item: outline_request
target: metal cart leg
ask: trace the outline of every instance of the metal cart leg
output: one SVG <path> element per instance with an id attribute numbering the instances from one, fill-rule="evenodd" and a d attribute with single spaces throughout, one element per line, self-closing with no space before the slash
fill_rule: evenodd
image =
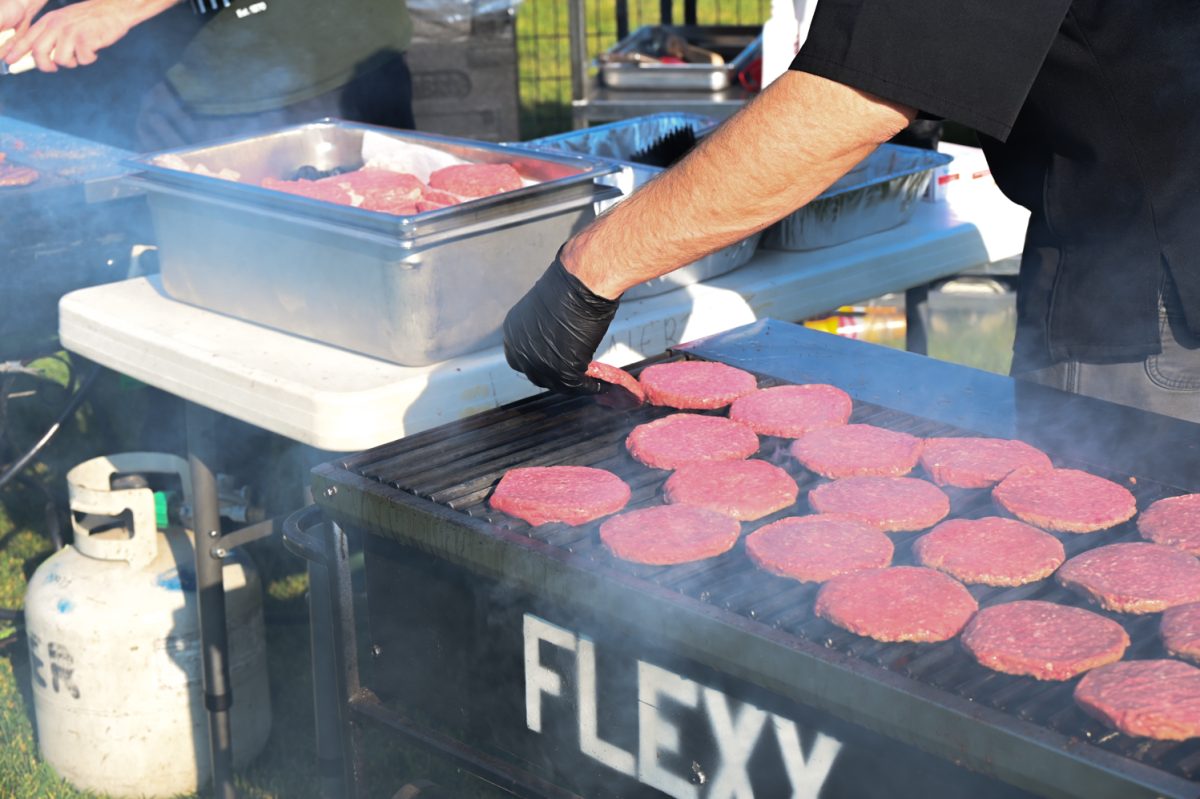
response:
<path id="1" fill-rule="evenodd" d="M 928 342 L 925 321 L 927 313 L 930 284 L 924 284 L 906 289 L 905 298 L 906 326 L 906 351 L 924 355 L 928 354 Z"/>
<path id="2" fill-rule="evenodd" d="M 320 509 L 313 505 L 292 514 L 284 524 L 284 545 L 289 551 L 306 559 L 309 577 L 310 632 L 317 753 L 323 799 L 355 799 L 361 795 L 362 768 L 357 725 L 349 716 L 350 700 L 359 689 L 358 661 L 354 628 L 354 611 L 347 535 L 338 526 L 326 520 Z"/>
<path id="3" fill-rule="evenodd" d="M 236 799 L 233 781 L 232 736 L 229 710 L 232 704 L 229 667 L 223 568 L 224 549 L 220 540 L 219 502 L 214 467 L 216 460 L 214 412 L 189 402 L 186 411 L 188 451 L 194 502 L 193 518 L 204 697 L 208 718 L 213 794 L 218 799 Z"/>
<path id="4" fill-rule="evenodd" d="M 361 736 L 361 725 L 353 720 L 349 712 L 351 701 L 361 690 L 351 572 L 349 539 L 344 530 L 335 523 L 329 522 L 324 528 L 328 549 L 332 557 L 329 573 L 330 581 L 331 616 L 333 623 L 333 651 L 336 658 L 337 694 L 343 715 L 340 719 L 343 765 L 349 790 L 349 799 L 355 799 L 363 794 L 361 782 L 363 778 Z"/>
<path id="5" fill-rule="evenodd" d="M 330 583 L 330 565 L 308 561 L 309 589 L 310 636 L 316 744 L 321 799 L 349 799 L 350 787 L 345 771 L 341 740 L 343 720 L 338 688 L 338 659 L 335 653 L 333 614 L 334 601 Z"/>
<path id="6" fill-rule="evenodd" d="M 587 126 L 587 119 L 580 106 L 588 99 L 589 61 L 587 50 L 586 25 L 586 13 L 584 0 L 571 0 L 568 9 L 569 41 L 569 53 L 571 69 L 572 107 L 572 129 L 580 129 Z"/>

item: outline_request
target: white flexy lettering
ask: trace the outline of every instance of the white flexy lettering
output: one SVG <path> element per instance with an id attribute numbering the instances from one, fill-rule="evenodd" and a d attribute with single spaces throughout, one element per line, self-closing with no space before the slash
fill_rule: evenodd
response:
<path id="1" fill-rule="evenodd" d="M 525 614 L 523 624 L 524 644 L 526 719 L 528 729 L 540 733 L 542 728 L 541 707 L 541 697 L 542 693 L 558 698 L 562 693 L 562 679 L 558 673 L 543 666 L 540 660 L 540 642 L 545 641 L 560 648 L 573 652 L 576 648 L 576 637 L 572 632 L 530 614 Z"/>
<path id="2" fill-rule="evenodd" d="M 680 748 L 679 729 L 661 715 L 659 705 L 660 696 L 689 708 L 696 708 L 699 697 L 699 684 L 675 674 L 639 660 L 638 665 L 638 716 L 639 738 L 638 777 L 640 781 L 678 799 L 697 799 L 697 789 L 686 780 L 663 768 L 659 759 L 660 753 L 678 754 Z"/>
<path id="3" fill-rule="evenodd" d="M 767 720 L 767 712 L 747 703 L 742 704 L 735 720 L 731 711 L 728 698 L 723 692 L 705 687 L 704 692 L 705 704 L 720 756 L 718 760 L 719 769 L 705 799 L 754 799 L 754 794 L 750 781 L 747 765 Z"/>
<path id="4" fill-rule="evenodd" d="M 821 733 L 817 734 L 812 748 L 806 759 L 802 749 L 798 732 L 794 721 L 772 714 L 772 721 L 792 790 L 793 799 L 816 796 L 826 780 L 841 747 L 841 742 Z"/>
<path id="5" fill-rule="evenodd" d="M 594 642 L 583 636 L 578 639 L 576 663 L 577 670 L 579 735 L 581 751 L 613 769 L 628 776 L 636 777 L 637 766 L 634 754 L 600 738 L 598 731 L 598 707 L 596 683 L 596 660 Z"/>

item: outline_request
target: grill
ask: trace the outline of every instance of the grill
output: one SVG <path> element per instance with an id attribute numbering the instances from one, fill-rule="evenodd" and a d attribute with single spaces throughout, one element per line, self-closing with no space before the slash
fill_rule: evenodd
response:
<path id="1" fill-rule="evenodd" d="M 371 676 L 348 701 L 363 720 L 416 711 L 435 732 L 530 778 L 510 780 L 519 791 L 555 795 L 550 787 L 591 796 L 780 796 L 825 780 L 825 795 L 869 795 L 852 781 L 886 782 L 888 795 L 925 795 L 952 778 L 979 796 L 1010 790 L 979 775 L 1052 796 L 1195 796 L 1200 775 L 1200 741 L 1158 742 L 1122 736 L 1082 713 L 1071 699 L 1075 681 L 1047 683 L 993 672 L 974 663 L 956 639 L 942 644 L 884 644 L 847 633 L 812 615 L 816 589 L 759 571 L 739 547 L 716 559 L 681 566 L 645 567 L 616 560 L 598 543 L 597 525 L 530 527 L 486 506 L 491 489 L 510 467 L 569 463 L 610 469 L 631 484 L 631 508 L 657 504 L 667 473 L 645 468 L 626 455 L 622 442 L 632 427 L 672 411 L 653 407 L 619 414 L 583 399 L 542 395 L 315 469 L 318 504 L 344 528 L 364 534 Z M 1141 509 L 1162 496 L 1197 490 L 1200 433 L 1197 426 L 775 322 L 764 322 L 688 346 L 674 356 L 721 360 L 758 373 L 762 386 L 783 382 L 831 382 L 855 397 L 854 420 L 927 437 L 971 433 L 1022 438 L 1049 451 L 1056 465 L 1083 468 L 1130 486 Z M 1018 588 L 970 587 L 981 606 L 1025 598 L 1083 605 L 1051 579 Z M 1163 657 L 1157 618 L 1109 614 L 1126 627 L 1132 642 L 1126 659 Z M 802 487 L 797 512 L 807 512 L 804 497 L 818 481 L 787 456 L 785 440 L 765 439 L 758 456 L 789 470 Z M 997 514 L 987 491 L 949 489 L 953 518 Z M 1059 536 L 1071 556 L 1091 547 L 1138 538 L 1131 522 L 1100 534 Z M 643 678 L 669 698 L 647 720 Z M 913 534 L 893 534 L 896 564 L 910 563 Z M 746 793 L 726 793 L 730 763 L 743 764 Z M 733 756 L 727 733 L 743 722 L 751 736 Z M 825 742 L 838 741 L 833 767 L 822 772 L 817 756 Z M 775 744 L 752 723 L 761 711 L 774 720 Z M 789 722 L 803 744 L 788 762 Z M 785 511 L 743 527 L 745 533 L 790 513 Z M 728 698 L 734 711 L 707 704 L 714 695 Z"/>
<path id="2" fill-rule="evenodd" d="M 55 346 L 58 298 L 70 290 L 127 277 L 130 267 L 131 249 L 135 245 L 154 242 L 143 197 L 130 191 L 120 180 L 126 171 L 120 162 L 133 154 L 5 117 L 0 117 L 0 150 L 7 154 L 6 163 L 32 167 L 39 171 L 39 180 L 26 187 L 0 188 L 0 236 L 6 243 L 5 271 L 9 286 L 21 289 L 6 291 L 0 299 L 0 359 L 23 357 Z"/>

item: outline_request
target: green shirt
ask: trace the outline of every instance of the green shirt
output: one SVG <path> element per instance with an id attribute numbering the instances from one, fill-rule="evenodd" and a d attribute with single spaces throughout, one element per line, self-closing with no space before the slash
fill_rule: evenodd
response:
<path id="1" fill-rule="evenodd" d="M 412 28 L 405 0 L 239 0 L 213 16 L 183 51 L 180 61 L 167 72 L 167 79 L 194 113 L 224 115 L 263 112 L 300 102 L 341 87 L 357 73 L 371 69 L 388 56 L 408 49 Z"/>

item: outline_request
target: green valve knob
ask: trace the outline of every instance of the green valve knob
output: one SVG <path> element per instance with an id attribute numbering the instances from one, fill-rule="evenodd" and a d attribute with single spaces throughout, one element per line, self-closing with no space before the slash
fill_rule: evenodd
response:
<path id="1" fill-rule="evenodd" d="M 154 497 L 156 521 L 157 528 L 164 529 L 169 526 L 168 501 L 167 492 L 161 491 L 155 491 L 153 495 Z"/>

